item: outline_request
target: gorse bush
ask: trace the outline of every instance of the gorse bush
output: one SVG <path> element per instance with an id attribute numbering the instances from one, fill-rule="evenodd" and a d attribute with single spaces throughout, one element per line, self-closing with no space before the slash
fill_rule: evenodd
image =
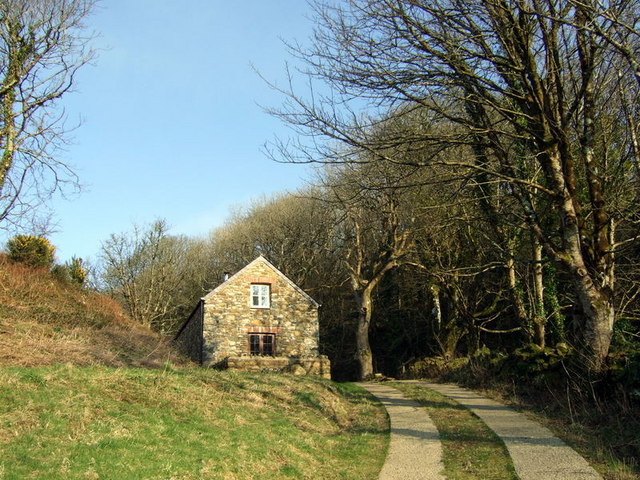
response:
<path id="1" fill-rule="evenodd" d="M 69 261 L 62 265 L 55 265 L 52 269 L 52 274 L 61 281 L 72 284 L 76 284 L 82 286 L 85 284 L 88 274 L 86 269 L 83 264 L 83 260 L 80 258 L 74 257 Z"/>
<path id="2" fill-rule="evenodd" d="M 34 267 L 41 267 L 52 268 L 54 261 L 55 248 L 46 238 L 30 235 L 18 235 L 7 241 L 8 256 L 12 261 L 19 262 Z"/>
<path id="3" fill-rule="evenodd" d="M 69 275 L 72 281 L 80 285 L 84 285 L 87 277 L 87 271 L 84 267 L 82 259 L 77 257 L 72 257 L 71 261 L 65 264 L 69 271 Z"/>

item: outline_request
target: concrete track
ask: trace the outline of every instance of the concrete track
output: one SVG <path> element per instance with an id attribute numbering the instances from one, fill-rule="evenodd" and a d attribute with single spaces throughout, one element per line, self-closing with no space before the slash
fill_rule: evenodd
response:
<path id="1" fill-rule="evenodd" d="M 384 384 L 376 383 L 361 383 L 360 385 L 377 397 L 385 407 L 390 418 L 391 434 L 389 449 L 386 460 L 379 477 L 380 480 L 444 480 L 445 478 L 441 473 L 443 466 L 441 460 L 442 450 L 437 429 L 424 409 L 415 402 L 404 397 L 401 392 Z"/>
<path id="2" fill-rule="evenodd" d="M 530 420 L 523 414 L 469 390 L 450 384 L 439 384 L 416 381 L 407 381 L 436 391 L 453 399 L 473 412 L 503 440 L 512 459 L 516 472 L 521 480 L 602 480 L 601 476 L 576 452 L 555 436 L 546 428 Z M 391 435 L 389 451 L 379 479 L 384 480 L 441 480 L 445 478 L 442 473 L 442 450 L 437 430 L 424 410 L 416 403 L 406 398 L 398 391 L 385 384 L 373 383 L 360 383 L 382 402 L 389 414 L 391 426 Z"/>

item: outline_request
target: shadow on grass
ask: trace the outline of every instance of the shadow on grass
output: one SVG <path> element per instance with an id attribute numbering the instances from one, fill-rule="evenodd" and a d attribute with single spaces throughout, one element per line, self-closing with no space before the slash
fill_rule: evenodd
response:
<path id="1" fill-rule="evenodd" d="M 296 399 L 301 403 L 317 411 L 337 425 L 339 425 L 342 431 L 354 434 L 376 434 L 386 435 L 389 431 L 389 427 L 375 427 L 373 421 L 367 425 L 362 422 L 349 422 L 345 424 L 344 419 L 336 413 L 332 406 L 323 405 L 320 399 L 315 392 L 303 392 L 301 391 L 296 393 Z M 343 397 L 349 403 L 359 408 L 369 407 L 375 405 L 384 408 L 377 398 L 365 390 L 349 382 L 343 383 L 328 383 L 323 381 L 322 385 L 329 393 Z"/>
<path id="2" fill-rule="evenodd" d="M 359 435 L 364 434 L 388 434 L 388 428 L 376 426 L 378 416 L 374 414 L 368 415 L 367 409 L 371 410 L 373 405 L 379 405 L 378 401 L 367 392 L 352 384 L 340 384 L 326 380 L 310 377 L 304 378 L 311 384 L 307 390 L 292 377 L 280 374 L 250 374 L 242 372 L 233 372 L 223 371 L 202 376 L 203 383 L 224 393 L 234 393 L 240 396 L 259 396 L 264 402 L 295 411 L 302 407 L 313 411 L 333 424 L 343 433 Z M 348 402 L 357 412 L 350 414 L 344 411 L 344 405 L 340 405 L 341 401 Z M 333 402 L 327 394 L 342 398 Z"/>
<path id="3" fill-rule="evenodd" d="M 465 407 L 459 404 L 451 404 L 451 403 L 429 400 L 417 398 L 405 399 L 391 399 L 385 400 L 390 404 L 394 406 L 414 406 L 416 402 L 423 407 L 441 409 L 466 410 Z"/>

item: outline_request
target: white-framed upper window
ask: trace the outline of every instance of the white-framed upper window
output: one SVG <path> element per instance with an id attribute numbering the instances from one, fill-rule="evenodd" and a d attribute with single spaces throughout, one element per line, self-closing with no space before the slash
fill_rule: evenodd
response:
<path id="1" fill-rule="evenodd" d="M 254 308 L 270 308 L 270 285 L 266 284 L 251 284 L 250 294 L 251 300 L 251 306 Z"/>

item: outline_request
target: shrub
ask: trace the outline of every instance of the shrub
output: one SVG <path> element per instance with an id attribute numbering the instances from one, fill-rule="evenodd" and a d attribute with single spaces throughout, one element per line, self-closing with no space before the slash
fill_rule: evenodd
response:
<path id="1" fill-rule="evenodd" d="M 542 348 L 535 345 L 530 345 L 517 349 L 511 353 L 505 363 L 506 373 L 510 376 L 515 376 L 523 381 L 550 380 L 554 379 L 563 372 L 562 362 L 568 361 L 571 362 L 574 358 L 574 350 L 565 343 L 560 343 L 554 347 L 550 347 Z"/>
<path id="2" fill-rule="evenodd" d="M 30 235 L 18 235 L 7 241 L 8 256 L 12 261 L 19 262 L 34 267 L 42 267 L 51 268 L 53 265 L 55 248 L 46 238 Z"/>
<path id="3" fill-rule="evenodd" d="M 69 272 L 70 277 L 73 282 L 83 286 L 87 278 L 87 271 L 84 266 L 81 258 L 76 257 L 72 257 L 71 261 L 67 265 Z"/>
<path id="4" fill-rule="evenodd" d="M 66 263 L 63 265 L 55 265 L 52 269 L 52 274 L 61 281 L 68 284 L 75 284 L 83 286 L 86 280 L 88 274 L 86 269 L 84 268 L 82 258 L 72 257 L 71 261 Z"/>
<path id="5" fill-rule="evenodd" d="M 444 380 L 461 383 L 467 386 L 479 388 L 487 388 L 501 382 L 510 383 L 514 381 L 520 382 L 524 385 L 537 386 L 546 383 L 556 383 L 563 379 L 565 368 L 562 362 L 574 362 L 574 351 L 566 344 L 560 343 L 554 347 L 541 348 L 535 345 L 529 345 L 508 353 L 493 350 L 483 347 L 469 357 L 467 363 L 461 362 L 453 364 L 447 369 L 441 369 L 439 376 Z"/>
<path id="6" fill-rule="evenodd" d="M 52 275 L 57 279 L 62 282 L 66 284 L 71 283 L 71 280 L 67 266 L 68 265 L 57 265 L 59 264 L 53 266 L 51 270 Z"/>
<path id="7" fill-rule="evenodd" d="M 429 378 L 433 379 L 446 377 L 453 371 L 460 369 L 467 365 L 468 359 L 464 358 L 460 358 L 454 359 L 442 357 L 425 357 L 414 362 L 407 367 L 402 373 L 401 378 Z"/>
<path id="8" fill-rule="evenodd" d="M 640 401 L 640 348 L 636 347 L 637 348 L 609 355 L 609 375 L 614 384 L 620 384 L 632 399 L 636 401 Z"/>
<path id="9" fill-rule="evenodd" d="M 489 385 L 497 381 L 511 382 L 515 380 L 525 385 L 536 386 L 547 383 L 556 383 L 564 377 L 564 371 L 563 362 L 573 362 L 575 357 L 573 349 L 564 343 L 560 343 L 553 347 L 542 348 L 532 344 L 517 349 L 509 353 L 504 353 L 497 351 L 492 351 L 485 347 L 477 351 L 469 360 L 469 367 L 466 372 L 457 372 L 459 380 L 471 385 Z"/>

